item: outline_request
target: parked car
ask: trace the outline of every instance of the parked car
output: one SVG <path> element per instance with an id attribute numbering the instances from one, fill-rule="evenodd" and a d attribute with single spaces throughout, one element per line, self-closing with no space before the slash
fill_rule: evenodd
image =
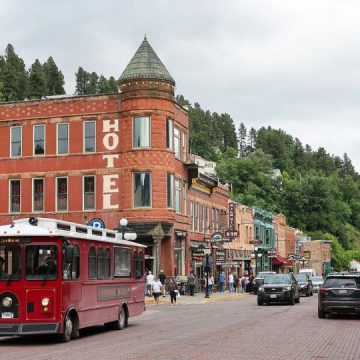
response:
<path id="1" fill-rule="evenodd" d="M 300 294 L 306 295 L 308 297 L 313 295 L 313 284 L 311 279 L 307 273 L 300 273 L 295 275 L 294 275 L 298 283 L 299 287 Z"/>
<path id="2" fill-rule="evenodd" d="M 360 313 L 360 275 L 354 274 L 331 274 L 326 277 L 323 284 L 319 289 L 318 302 L 318 318 L 325 318 L 326 314 L 337 313 Z"/>
<path id="3" fill-rule="evenodd" d="M 257 276 L 254 278 L 253 283 L 253 292 L 256 296 L 259 286 L 264 283 L 263 282 L 265 276 L 270 275 L 276 274 L 276 272 L 270 271 L 268 272 L 259 272 Z"/>
<path id="4" fill-rule="evenodd" d="M 285 302 L 293 306 L 295 303 L 299 303 L 300 297 L 299 286 L 293 274 L 283 274 L 267 275 L 264 279 L 263 284 L 259 286 L 257 297 L 257 302 L 259 306 L 272 302 Z"/>
<path id="5" fill-rule="evenodd" d="M 312 276 L 313 292 L 318 292 L 319 290 L 319 289 L 324 282 L 324 281 L 323 277 L 319 276 L 314 276 L 313 278 Z"/>

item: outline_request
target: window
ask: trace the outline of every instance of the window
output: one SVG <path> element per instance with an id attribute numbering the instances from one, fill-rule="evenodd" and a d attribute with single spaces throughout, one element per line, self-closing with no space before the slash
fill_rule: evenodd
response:
<path id="1" fill-rule="evenodd" d="M 185 182 L 183 185 L 183 211 L 184 215 L 187 215 L 187 185 Z"/>
<path id="2" fill-rule="evenodd" d="M 198 203 L 194 203 L 194 230 L 197 231 L 198 231 L 199 227 L 199 205 Z"/>
<path id="3" fill-rule="evenodd" d="M 173 120 L 168 118 L 167 120 L 166 118 L 166 148 L 172 150 L 173 148 L 173 135 L 174 137 L 173 130 Z"/>
<path id="4" fill-rule="evenodd" d="M 20 206 L 21 196 L 21 184 L 20 180 L 10 180 L 10 192 L 9 190 L 10 196 L 10 212 L 12 213 L 16 213 L 20 212 L 21 208 Z"/>
<path id="5" fill-rule="evenodd" d="M 84 176 L 83 181 L 83 209 L 86 210 L 94 210 L 95 208 L 95 177 L 93 176 Z"/>
<path id="6" fill-rule="evenodd" d="M 184 133 L 182 135 L 182 147 L 183 161 L 186 162 L 187 158 L 187 135 L 188 134 Z"/>
<path id="7" fill-rule="evenodd" d="M 199 205 L 199 230 L 201 233 L 204 229 L 204 207 L 203 205 Z"/>
<path id="8" fill-rule="evenodd" d="M 146 172 L 142 173 L 134 173 L 133 176 L 134 201 L 134 207 L 150 207 L 151 205 L 151 181 L 150 174 L 149 172 Z"/>
<path id="9" fill-rule="evenodd" d="M 150 117 L 145 116 L 143 117 L 134 117 L 133 120 L 133 147 L 136 148 L 150 147 Z"/>
<path id="10" fill-rule="evenodd" d="M 19 126 L 15 126 L 17 127 L 12 127 L 10 128 L 11 134 L 10 132 L 11 144 L 11 157 L 17 157 L 21 156 L 22 152 L 22 128 Z"/>
<path id="11" fill-rule="evenodd" d="M 19 245 L 7 244 L 2 244 L 0 247 L 0 256 L 4 261 L 2 268 L 0 272 L 0 281 L 7 280 L 10 285 L 10 280 L 16 280 L 20 279 L 21 275 L 21 259 L 22 251 Z M 0 282 L 2 288 L 5 284 Z"/>
<path id="12" fill-rule="evenodd" d="M 57 253 L 57 245 L 27 245 L 25 249 L 25 278 L 33 280 L 46 279 L 52 280 L 56 279 L 57 275 L 57 262 L 58 258 Z"/>
<path id="13" fill-rule="evenodd" d="M 68 279 L 78 279 L 80 276 L 80 255 L 79 246 L 75 244 L 74 247 L 74 257 L 72 263 L 67 263 L 63 261 L 63 279 L 67 280 Z M 63 252 L 63 256 L 65 252 L 65 250 L 64 249 Z M 64 256 L 63 259 L 64 260 Z"/>
<path id="14" fill-rule="evenodd" d="M 33 179 L 33 211 L 36 212 L 40 212 L 44 211 L 44 179 L 40 178 L 42 179 Z"/>
<path id="15" fill-rule="evenodd" d="M 33 154 L 36 155 L 44 155 L 45 153 L 45 126 L 43 125 L 35 125 L 33 128 L 33 133 L 34 145 Z"/>
<path id="16" fill-rule="evenodd" d="M 119 277 L 130 276 L 131 272 L 131 250 L 127 248 L 114 247 L 114 275 L 115 277 Z"/>
<path id="17" fill-rule="evenodd" d="M 133 277 L 139 279 L 142 277 L 143 273 L 143 253 L 139 252 L 141 253 L 134 252 L 133 257 Z"/>
<path id="18" fill-rule="evenodd" d="M 94 152 L 96 151 L 96 140 L 95 133 L 96 135 L 95 121 L 85 121 L 83 130 L 84 132 L 84 151 L 85 153 Z"/>
<path id="19" fill-rule="evenodd" d="M 167 207 L 170 208 L 174 208 L 174 175 L 170 173 L 168 173 L 167 176 Z"/>
<path id="20" fill-rule="evenodd" d="M 111 253 L 109 248 L 106 248 L 105 253 L 105 278 L 110 278 L 111 274 Z"/>
<path id="21" fill-rule="evenodd" d="M 175 209 L 177 213 L 180 213 L 181 211 L 181 181 L 179 180 L 175 180 Z"/>
<path id="22" fill-rule="evenodd" d="M 175 156 L 176 158 L 180 158 L 180 130 L 178 128 L 174 128 L 174 144 Z"/>
<path id="23" fill-rule="evenodd" d="M 94 247 L 92 245 L 89 250 L 88 269 L 88 273 L 89 279 L 96 279 L 96 252 Z"/>
<path id="24" fill-rule="evenodd" d="M 56 189 L 57 195 L 56 197 L 57 211 L 67 211 L 68 209 L 68 179 L 65 177 L 58 177 L 60 178 L 56 178 Z"/>
<path id="25" fill-rule="evenodd" d="M 68 154 L 68 124 L 57 124 L 57 154 Z"/>
<path id="26" fill-rule="evenodd" d="M 191 200 L 190 203 L 190 218 L 191 222 L 190 227 L 191 225 L 191 230 L 194 231 L 194 204 Z"/>
<path id="27" fill-rule="evenodd" d="M 98 249 L 97 260 L 97 277 L 98 279 L 102 279 L 104 278 L 105 268 L 105 256 L 103 248 L 99 247 Z"/>

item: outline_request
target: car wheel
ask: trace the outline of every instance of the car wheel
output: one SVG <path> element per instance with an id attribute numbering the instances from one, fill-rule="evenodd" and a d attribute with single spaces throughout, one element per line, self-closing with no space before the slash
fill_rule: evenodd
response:
<path id="1" fill-rule="evenodd" d="M 306 297 L 309 297 L 310 296 L 310 292 L 308 292 L 307 294 L 306 292 Z"/>
<path id="2" fill-rule="evenodd" d="M 313 291 L 311 291 L 310 296 L 313 296 Z"/>
<path id="3" fill-rule="evenodd" d="M 322 318 L 321 319 L 325 318 L 326 314 L 326 313 L 318 308 L 318 318 Z"/>
<path id="4" fill-rule="evenodd" d="M 295 299 L 295 303 L 300 303 L 300 295 Z"/>
<path id="5" fill-rule="evenodd" d="M 111 329 L 112 330 L 121 330 L 127 327 L 128 320 L 127 318 L 127 314 L 125 310 L 124 306 L 122 306 L 118 314 L 118 320 L 111 322 L 105 324 L 107 328 Z"/>
<path id="6" fill-rule="evenodd" d="M 258 306 L 263 306 L 264 304 L 264 302 L 258 298 L 257 301 Z"/>
<path id="7" fill-rule="evenodd" d="M 294 305 L 295 303 L 295 297 L 294 294 L 289 302 L 289 305 Z"/>

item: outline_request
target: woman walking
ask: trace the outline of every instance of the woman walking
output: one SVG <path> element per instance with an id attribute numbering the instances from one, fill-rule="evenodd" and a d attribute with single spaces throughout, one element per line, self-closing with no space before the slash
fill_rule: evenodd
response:
<path id="1" fill-rule="evenodd" d="M 176 305 L 177 299 L 178 286 L 174 279 L 171 279 L 169 285 L 169 290 L 171 303 L 171 307 L 173 305 Z"/>

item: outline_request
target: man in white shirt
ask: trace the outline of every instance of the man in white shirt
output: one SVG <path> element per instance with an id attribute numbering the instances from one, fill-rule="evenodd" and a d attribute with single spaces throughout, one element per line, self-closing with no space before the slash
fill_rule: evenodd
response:
<path id="1" fill-rule="evenodd" d="M 155 278 L 152 285 L 152 291 L 156 305 L 159 305 L 159 297 L 161 293 L 162 284 L 159 278 Z"/>
<path id="2" fill-rule="evenodd" d="M 148 296 L 152 296 L 152 286 L 155 278 L 151 271 L 149 271 L 146 280 L 147 278 L 147 290 Z"/>
<path id="3" fill-rule="evenodd" d="M 234 291 L 234 286 L 233 288 L 234 282 L 234 277 L 233 273 L 230 272 L 229 277 L 228 284 L 229 282 L 229 291 L 230 293 Z"/>

